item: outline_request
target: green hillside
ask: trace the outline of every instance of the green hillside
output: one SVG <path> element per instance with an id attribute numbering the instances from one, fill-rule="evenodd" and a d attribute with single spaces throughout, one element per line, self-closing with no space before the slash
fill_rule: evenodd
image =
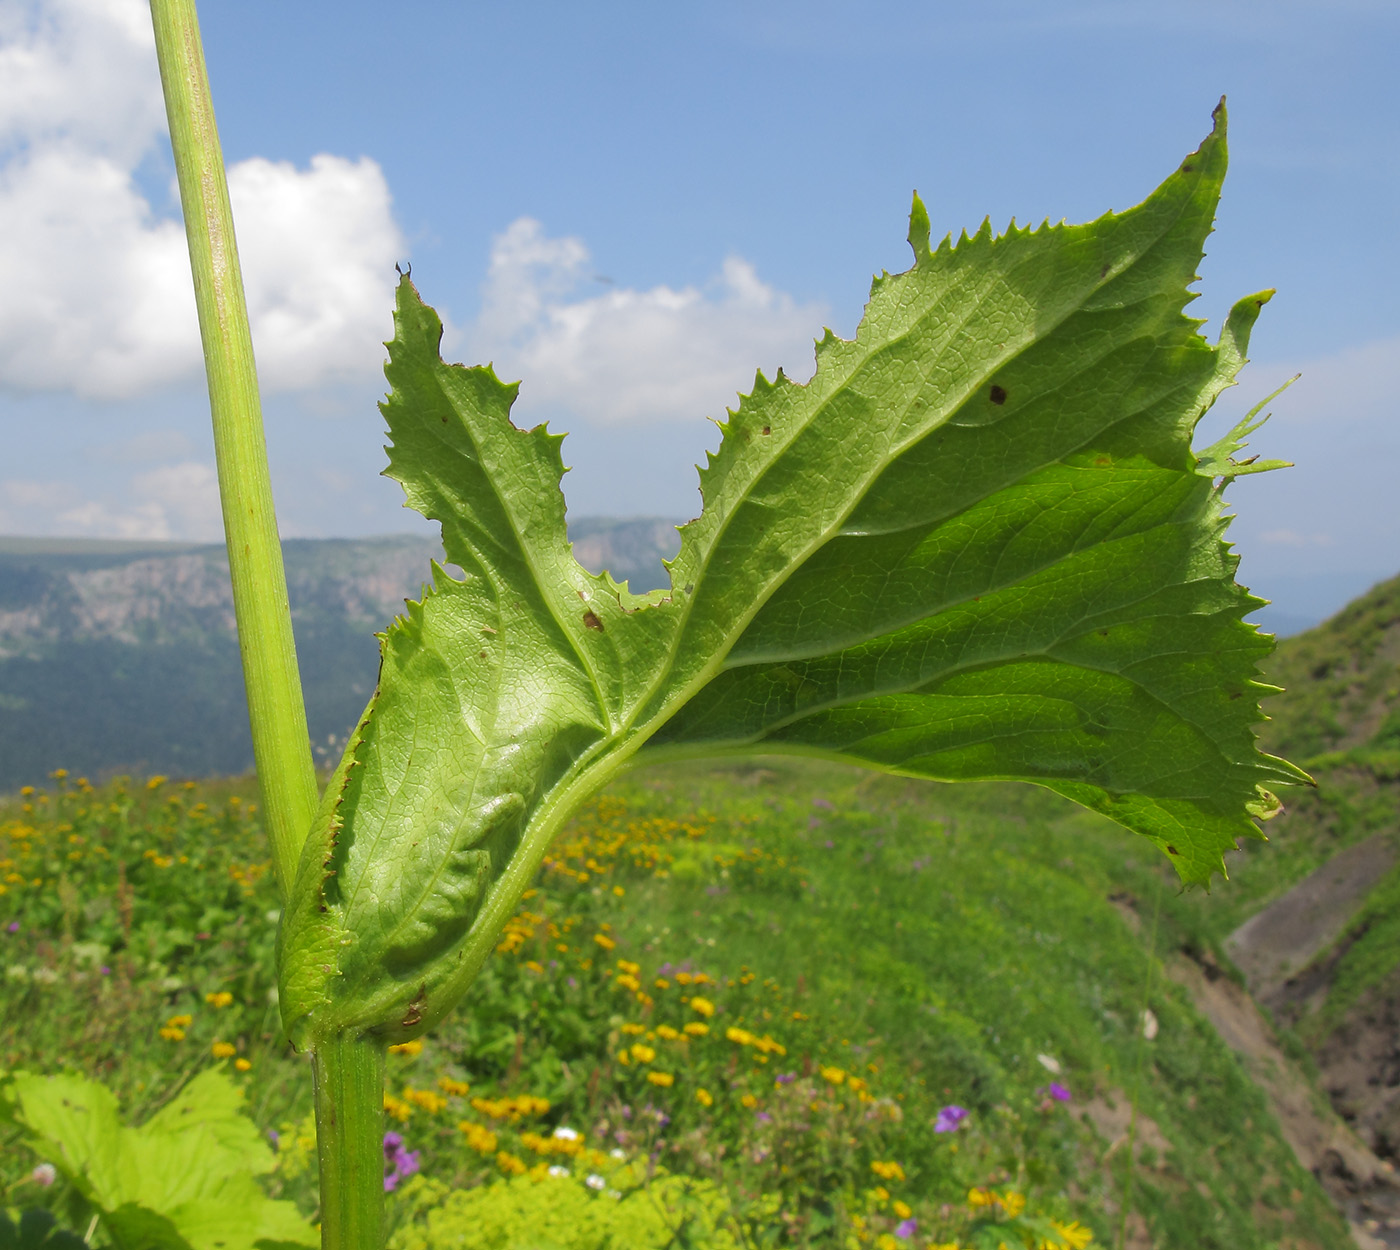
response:
<path id="1" fill-rule="evenodd" d="M 422 1168 L 392 1199 L 398 1248 L 476 1246 L 472 1230 L 505 1202 L 512 1175 L 531 1173 L 530 1210 L 595 1200 L 580 1178 L 640 1159 L 701 1186 L 705 1209 L 761 1246 L 1022 1246 L 1022 1216 L 1051 1221 L 1096 1245 L 1179 1250 L 1343 1250 L 1346 1225 L 1287 1145 L 1268 1102 L 1112 898 L 1119 864 L 1157 865 L 1159 855 L 1101 819 L 1027 786 L 936 786 L 825 766 L 772 761 L 756 768 L 672 767 L 639 773 L 601 796 L 566 833 L 464 1009 L 391 1059 L 388 1113 Z M 0 986 L 0 1066 L 51 1070 L 66 1062 L 103 1077 L 138 1119 L 222 1046 L 263 1127 L 281 1134 L 272 1191 L 314 1205 L 308 1138 L 309 1081 L 278 1029 L 270 961 L 277 904 L 246 783 L 82 789 L 64 780 L 45 795 L 22 796 L 0 815 L 0 853 L 18 877 L 0 903 L 18 930 L 4 937 L 9 974 Z M 37 1160 L 10 1140 L 0 1154 L 0 1185 L 30 1201 L 21 1179 Z M 697 1235 L 695 1247 L 735 1244 Z"/>

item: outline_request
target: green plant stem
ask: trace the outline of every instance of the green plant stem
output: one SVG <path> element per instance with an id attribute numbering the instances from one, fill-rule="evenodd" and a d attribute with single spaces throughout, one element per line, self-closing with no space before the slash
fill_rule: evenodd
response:
<path id="1" fill-rule="evenodd" d="M 384 1222 L 383 1090 L 385 1070 L 385 1047 L 373 1039 L 342 1035 L 317 1043 L 313 1056 L 318 1152 L 320 1175 L 322 1243 L 325 1250 L 382 1250 Z"/>
<path id="2" fill-rule="evenodd" d="M 256 768 L 262 792 L 264 818 L 285 900 L 317 805 L 317 789 L 294 644 L 284 568 L 273 503 L 251 337 L 227 186 L 194 0 L 151 0 L 152 19 L 185 223 L 208 382 L 218 476 Z"/>

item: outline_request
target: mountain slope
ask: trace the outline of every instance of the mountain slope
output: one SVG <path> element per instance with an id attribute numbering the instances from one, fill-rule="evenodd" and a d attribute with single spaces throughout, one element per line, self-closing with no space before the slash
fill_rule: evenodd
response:
<path id="1" fill-rule="evenodd" d="M 0 789 L 36 783 L 57 766 L 96 778 L 124 772 L 200 776 L 242 773 L 253 764 L 223 545 L 208 545 L 9 538 L 0 540 Z M 318 758 L 329 758 L 362 711 L 377 678 L 378 648 L 374 637 L 420 589 L 441 549 L 424 537 L 394 536 L 359 540 L 287 540 L 283 546 L 308 719 Z M 578 559 L 593 572 L 606 567 L 639 590 L 666 583 L 663 560 L 679 546 L 674 525 L 658 518 L 629 521 L 583 518 L 574 524 Z"/>

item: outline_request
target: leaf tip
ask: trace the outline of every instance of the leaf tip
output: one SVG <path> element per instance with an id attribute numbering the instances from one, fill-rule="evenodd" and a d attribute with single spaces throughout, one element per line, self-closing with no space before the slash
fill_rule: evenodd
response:
<path id="1" fill-rule="evenodd" d="M 907 239 L 914 253 L 916 264 L 931 258 L 930 242 L 931 238 L 931 224 L 927 209 L 917 191 L 914 191 L 912 198 Z"/>

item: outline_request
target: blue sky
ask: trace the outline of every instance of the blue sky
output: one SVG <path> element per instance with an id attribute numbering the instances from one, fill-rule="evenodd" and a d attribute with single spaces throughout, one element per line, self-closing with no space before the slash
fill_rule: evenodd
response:
<path id="1" fill-rule="evenodd" d="M 805 376 L 821 326 L 852 332 L 874 271 L 908 265 L 904 234 L 910 191 L 921 191 L 938 232 L 1008 221 L 1081 220 L 1137 202 L 1201 139 L 1218 96 L 1230 97 L 1232 170 L 1195 309 L 1215 327 L 1234 298 L 1269 285 L 1279 290 L 1255 336 L 1254 363 L 1213 421 L 1216 426 L 1301 369 L 1255 448 L 1299 467 L 1233 487 L 1243 578 L 1295 616 L 1315 616 L 1400 566 L 1400 443 L 1393 418 L 1399 381 L 1400 7 L 1391 2 L 846 4 L 262 3 L 206 0 L 200 7 L 255 316 L 280 514 L 287 534 L 364 534 L 412 527 L 381 467 L 378 370 L 395 260 L 411 261 L 420 291 L 448 320 L 448 350 L 523 379 L 519 416 L 568 430 L 566 492 L 575 513 L 692 515 L 698 505 L 693 464 L 716 439 L 710 422 L 759 366 Z M 216 536 L 211 449 L 143 0 L 0 0 L 0 217 L 10 218 L 0 265 L 10 296 L 0 304 L 0 531 L 192 538 Z"/>

